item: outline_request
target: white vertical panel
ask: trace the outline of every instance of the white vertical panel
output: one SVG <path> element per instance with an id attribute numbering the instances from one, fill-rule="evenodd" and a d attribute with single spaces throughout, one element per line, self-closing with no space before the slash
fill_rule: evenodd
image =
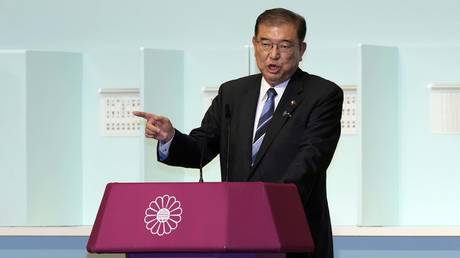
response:
<path id="1" fill-rule="evenodd" d="M 0 132 L 0 226 L 12 226 L 25 225 L 27 220 L 26 216 L 27 206 L 27 187 L 26 152 L 27 148 L 26 141 L 26 106 L 25 97 L 26 93 L 25 84 L 26 79 L 25 74 L 25 51 L 0 51 L 0 120 L 1 118 Z"/>
<path id="2" fill-rule="evenodd" d="M 399 56 L 398 49 L 394 47 L 373 46 L 363 45 L 361 49 L 361 67 L 362 71 L 361 92 L 361 132 L 362 196 L 362 219 L 360 224 L 366 226 L 377 226 L 394 225 L 398 223 L 399 209 L 399 119 Z"/>
<path id="3" fill-rule="evenodd" d="M 28 225 L 79 225 L 82 220 L 82 122 L 81 115 L 82 57 L 80 53 L 42 51 L 27 51 L 26 57 L 27 99 L 27 169 Z"/>
<path id="4" fill-rule="evenodd" d="M 431 128 L 432 132 L 437 133 L 460 133 L 460 85 L 431 85 L 430 96 L 430 120 Z"/>

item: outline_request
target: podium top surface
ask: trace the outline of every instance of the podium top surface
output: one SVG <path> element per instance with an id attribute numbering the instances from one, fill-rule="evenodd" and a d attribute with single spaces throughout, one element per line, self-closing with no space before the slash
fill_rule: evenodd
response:
<path id="1" fill-rule="evenodd" d="M 301 252 L 312 251 L 313 245 L 309 229 L 297 190 L 295 185 L 254 182 L 230 183 L 111 183 L 107 185 L 87 246 L 88 252 L 107 253 L 146 252 Z"/>

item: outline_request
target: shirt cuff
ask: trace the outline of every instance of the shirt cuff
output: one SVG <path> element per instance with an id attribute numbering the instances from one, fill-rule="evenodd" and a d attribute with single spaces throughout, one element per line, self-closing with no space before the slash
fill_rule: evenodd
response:
<path id="1" fill-rule="evenodd" d="M 174 137 L 174 136 L 167 142 L 159 141 L 158 153 L 160 161 L 162 161 L 169 157 L 169 149 L 172 141 Z"/>

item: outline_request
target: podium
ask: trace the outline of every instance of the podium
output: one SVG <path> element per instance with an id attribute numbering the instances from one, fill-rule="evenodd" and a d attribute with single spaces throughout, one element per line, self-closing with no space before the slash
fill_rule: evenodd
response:
<path id="1" fill-rule="evenodd" d="M 88 253 L 125 253 L 128 258 L 163 257 L 277 257 L 286 252 L 312 252 L 314 246 L 298 192 L 295 184 L 282 184 L 255 182 L 233 182 L 229 183 L 108 183 L 87 245 Z"/>

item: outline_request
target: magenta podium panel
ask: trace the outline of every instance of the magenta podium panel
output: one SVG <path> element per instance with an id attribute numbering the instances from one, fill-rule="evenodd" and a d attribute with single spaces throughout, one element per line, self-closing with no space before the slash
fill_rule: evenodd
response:
<path id="1" fill-rule="evenodd" d="M 226 253 L 230 252 L 255 253 L 311 252 L 314 247 L 302 205 L 295 185 L 252 182 L 246 183 L 111 183 L 107 185 L 86 249 L 92 253 L 140 253 L 162 253 Z"/>

